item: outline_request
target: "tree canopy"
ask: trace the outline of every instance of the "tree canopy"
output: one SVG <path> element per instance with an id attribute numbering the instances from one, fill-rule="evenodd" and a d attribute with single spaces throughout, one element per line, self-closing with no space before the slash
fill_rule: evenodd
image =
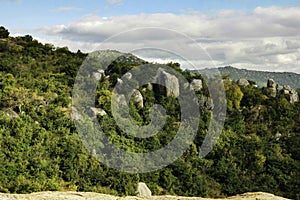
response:
<path id="1" fill-rule="evenodd" d="M 200 106 L 201 113 L 197 136 L 187 151 L 171 165 L 151 173 L 131 174 L 112 169 L 99 162 L 84 146 L 77 133 L 71 114 L 72 89 L 79 68 L 87 55 L 79 51 L 75 53 L 65 48 L 57 48 L 50 44 L 42 44 L 30 36 L 16 37 L 9 37 L 9 33 L 4 27 L 0 27 L 0 118 L 0 192 L 23 193 L 51 190 L 91 191 L 119 195 L 135 195 L 136 182 L 145 181 L 155 195 L 172 194 L 189 196 L 218 197 L 254 191 L 264 191 L 295 199 L 300 199 L 300 114 L 300 102 L 291 103 L 285 95 L 268 96 L 263 93 L 263 89 L 252 85 L 240 86 L 233 81 L 224 81 L 228 108 L 224 129 L 215 147 L 204 159 L 199 157 L 199 150 L 211 120 L 213 106 L 208 106 L 209 102 L 208 87 L 204 84 L 202 90 L 196 93 L 199 102 L 206 101 Z M 110 65 L 105 73 L 106 77 L 99 79 L 95 101 L 96 108 L 105 110 L 106 115 L 97 113 L 97 119 L 111 141 L 121 148 L 133 152 L 145 152 L 158 149 L 167 144 L 174 138 L 180 122 L 180 106 L 177 98 L 171 97 L 157 96 L 145 86 L 139 89 L 145 103 L 142 109 L 131 103 L 129 109 L 133 120 L 140 125 L 149 123 L 149 108 L 156 104 L 164 106 L 168 115 L 165 126 L 157 135 L 144 139 L 137 139 L 122 132 L 113 118 L 110 107 L 110 101 L 115 82 L 130 69 L 148 62 L 136 59 L 131 59 L 120 59 Z M 204 80 L 201 75 L 182 71 L 178 63 L 169 63 L 168 65 L 184 75 L 190 81 L 195 78 Z M 93 124 L 86 123 L 86 128 L 92 128 Z M 102 146 L 95 141 L 95 145 Z"/>

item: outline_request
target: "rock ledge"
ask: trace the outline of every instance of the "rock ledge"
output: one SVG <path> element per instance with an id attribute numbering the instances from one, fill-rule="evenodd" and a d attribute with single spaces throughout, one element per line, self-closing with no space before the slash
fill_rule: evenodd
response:
<path id="1" fill-rule="evenodd" d="M 22 194 L 6 194 L 0 193 L 0 199 L 3 200 L 140 200 L 144 199 L 149 200 L 218 200 L 216 199 L 205 198 L 197 197 L 190 197 L 168 196 L 163 196 L 141 197 L 130 196 L 126 197 L 119 197 L 103 194 L 88 192 L 38 192 L 40 193 Z M 247 193 L 231 197 L 225 198 L 222 200 L 236 200 L 240 199 L 247 200 L 288 200 L 288 199 L 281 197 L 276 196 L 272 194 L 261 192 L 250 192 L 252 193 Z M 222 199 L 217 199 L 220 200 Z"/>

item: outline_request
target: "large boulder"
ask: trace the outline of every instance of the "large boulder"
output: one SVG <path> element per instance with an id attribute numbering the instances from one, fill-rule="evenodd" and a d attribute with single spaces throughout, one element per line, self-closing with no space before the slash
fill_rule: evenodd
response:
<path id="1" fill-rule="evenodd" d="M 122 85 L 123 84 L 123 80 L 118 78 L 117 79 L 117 84 Z"/>
<path id="2" fill-rule="evenodd" d="M 271 96 L 272 97 L 276 97 L 277 93 L 277 90 L 278 86 L 276 82 L 272 79 L 269 79 L 267 83 L 267 86 L 266 91 L 267 95 Z"/>
<path id="3" fill-rule="evenodd" d="M 276 88 L 277 84 L 276 83 L 273 79 L 268 79 L 267 83 L 267 87 L 270 88 Z"/>
<path id="4" fill-rule="evenodd" d="M 151 191 L 147 186 L 145 183 L 140 182 L 139 184 L 138 182 L 137 189 L 137 196 L 147 197 L 148 196 L 152 196 L 152 192 Z"/>
<path id="5" fill-rule="evenodd" d="M 77 108 L 73 107 L 72 106 L 72 111 L 71 115 L 74 120 L 78 120 L 82 117 L 80 113 Z"/>
<path id="6" fill-rule="evenodd" d="M 154 88 L 153 88 L 155 92 L 158 92 L 167 96 L 178 97 L 180 93 L 179 81 L 178 81 L 177 77 L 169 73 L 164 71 L 163 69 L 159 68 L 156 75 L 155 80 L 156 84 L 157 83 Z M 166 86 L 164 87 L 161 86 Z"/>
<path id="7" fill-rule="evenodd" d="M 143 101 L 143 97 L 141 93 L 139 92 L 141 91 L 135 90 L 134 91 L 132 94 L 132 99 L 135 105 L 137 105 L 137 107 L 142 108 L 144 107 Z"/>
<path id="8" fill-rule="evenodd" d="M 128 72 L 124 74 L 124 76 L 127 80 L 131 80 L 132 76 L 133 75 L 129 72 Z"/>
<path id="9" fill-rule="evenodd" d="M 95 72 L 92 73 L 94 74 L 92 74 L 94 78 L 98 81 L 102 79 L 104 76 L 105 78 L 105 75 L 104 70 L 100 69 Z"/>
<path id="10" fill-rule="evenodd" d="M 127 103 L 126 98 L 124 94 L 116 94 L 116 101 L 119 105 L 126 106 L 127 106 Z"/>
<path id="11" fill-rule="evenodd" d="M 248 80 L 246 79 L 239 79 L 237 82 L 238 85 L 243 86 L 249 86 L 250 84 Z"/>
<path id="12" fill-rule="evenodd" d="M 203 88 L 203 84 L 201 79 L 195 79 L 193 80 L 192 80 L 191 84 L 190 84 L 192 89 L 197 92 L 198 91 L 199 91 Z"/>
<path id="13" fill-rule="evenodd" d="M 107 114 L 108 113 L 104 112 L 106 111 L 100 108 L 90 107 L 89 111 L 89 115 L 93 117 L 97 116 L 98 115 L 103 116 Z"/>
<path id="14" fill-rule="evenodd" d="M 289 99 L 291 103 L 294 103 L 299 101 L 299 96 L 297 92 L 289 86 L 283 86 L 282 90 L 280 92 L 284 94 L 289 96 Z"/>

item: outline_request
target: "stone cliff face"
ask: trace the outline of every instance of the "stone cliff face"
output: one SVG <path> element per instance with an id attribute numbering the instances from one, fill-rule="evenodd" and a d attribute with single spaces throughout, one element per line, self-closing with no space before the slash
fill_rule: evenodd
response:
<path id="1" fill-rule="evenodd" d="M 167 196 L 162 196 L 142 197 L 138 197 L 134 196 L 130 197 L 119 197 L 108 195 L 103 194 L 86 192 L 87 193 L 81 192 L 39 192 L 41 193 L 23 194 L 0 194 L 0 199 L 3 200 L 60 200 L 140 200 L 144 199 L 149 200 L 214 200 L 209 198 L 193 197 L 189 197 Z M 254 193 L 247 193 L 239 195 L 232 197 L 225 198 L 222 200 L 237 200 L 241 199 L 246 200 L 288 200 L 288 199 L 281 197 L 276 196 L 272 194 L 260 192 L 256 192 Z"/>

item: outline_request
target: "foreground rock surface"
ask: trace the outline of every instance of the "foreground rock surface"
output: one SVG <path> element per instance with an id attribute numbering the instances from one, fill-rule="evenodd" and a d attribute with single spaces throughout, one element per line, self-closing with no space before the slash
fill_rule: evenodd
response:
<path id="1" fill-rule="evenodd" d="M 41 193 L 23 194 L 0 194 L 0 199 L 3 200 L 140 200 L 144 199 L 149 200 L 213 200 L 213 199 L 197 197 L 189 197 L 167 196 L 163 196 L 141 197 L 119 197 L 108 195 L 96 193 L 86 192 L 39 192 Z M 223 199 L 224 200 L 236 200 L 240 199 L 247 200 L 288 200 L 285 198 L 279 197 L 272 194 L 260 192 L 256 192 L 252 193 L 247 193 Z"/>

